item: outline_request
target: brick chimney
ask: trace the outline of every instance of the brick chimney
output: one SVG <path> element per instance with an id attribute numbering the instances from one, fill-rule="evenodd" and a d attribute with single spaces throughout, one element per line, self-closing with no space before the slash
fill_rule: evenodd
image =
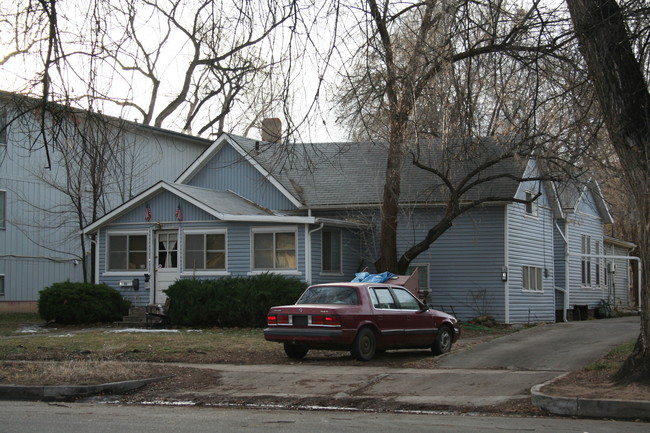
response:
<path id="1" fill-rule="evenodd" d="M 263 141 L 274 143 L 278 143 L 280 141 L 282 130 L 282 124 L 280 118 L 264 118 L 262 122 L 261 136 Z"/>

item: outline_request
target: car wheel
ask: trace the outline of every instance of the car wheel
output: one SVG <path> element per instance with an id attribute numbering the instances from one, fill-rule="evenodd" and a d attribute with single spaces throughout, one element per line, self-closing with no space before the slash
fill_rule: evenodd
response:
<path id="1" fill-rule="evenodd" d="M 288 343 L 284 343 L 284 350 L 286 354 L 289 358 L 296 359 L 301 359 L 305 357 L 309 349 L 303 346 L 296 344 Z"/>
<path id="2" fill-rule="evenodd" d="M 361 361 L 368 361 L 372 359 L 375 354 L 377 345 L 376 344 L 376 336 L 372 329 L 365 327 L 359 331 L 353 343 L 351 351 L 352 356 Z"/>
<path id="3" fill-rule="evenodd" d="M 447 326 L 442 326 L 439 330 L 431 349 L 434 355 L 439 355 L 447 353 L 451 350 L 453 338 L 452 330 Z"/>

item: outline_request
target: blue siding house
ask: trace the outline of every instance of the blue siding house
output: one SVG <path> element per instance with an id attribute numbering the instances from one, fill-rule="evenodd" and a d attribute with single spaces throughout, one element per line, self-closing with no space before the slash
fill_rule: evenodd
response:
<path id="1" fill-rule="evenodd" d="M 213 141 L 177 133 L 95 113 L 91 115 L 82 111 L 48 103 L 45 117 L 41 101 L 16 94 L 0 92 L 0 312 L 36 312 L 40 290 L 54 283 L 64 281 L 84 281 L 84 262 L 92 263 L 92 258 L 81 249 L 79 214 L 70 199 L 78 193 L 87 222 L 92 218 L 91 202 L 99 205 L 102 213 L 115 207 L 161 180 L 174 181 Z M 105 157 L 102 167 L 110 167 L 99 188 L 93 189 L 89 167 L 79 167 L 92 159 L 90 153 L 82 160 L 80 149 L 84 141 L 103 144 L 112 157 Z M 86 253 L 92 247 L 87 242 Z"/>
<path id="2" fill-rule="evenodd" d="M 297 277 L 309 283 L 348 281 L 363 269 L 382 272 L 372 268 L 378 255 L 380 210 L 386 153 L 381 143 L 276 144 L 223 134 L 173 182 L 160 181 L 85 228 L 84 233 L 97 239 L 96 278 L 122 291 L 123 295 L 138 305 L 165 302 L 164 290 L 179 278 L 216 278 L 228 275 L 242 276 L 271 272 Z M 558 191 L 555 183 L 538 180 L 520 182 L 504 177 L 472 192 L 474 198 L 488 194 L 517 199 L 492 202 L 471 209 L 454 220 L 453 226 L 411 263 L 411 270 L 418 270 L 421 296 L 431 305 L 465 320 L 488 314 L 503 323 L 547 322 L 566 319 L 573 306 L 586 304 L 593 309 L 606 293 L 593 287 L 605 286 L 605 261 L 593 258 L 590 265 L 574 253 L 604 251 L 603 225 L 612 221 L 595 181 L 584 187 Z M 444 199 L 431 174 L 408 163 L 402 167 L 401 215 L 398 230 L 398 254 L 420 240 L 442 215 Z M 536 160 L 520 161 L 515 159 L 493 166 L 494 173 L 504 171 L 526 179 L 540 178 Z M 471 167 L 472 155 L 461 162 Z M 591 287 L 580 280 L 581 276 L 591 282 Z"/>

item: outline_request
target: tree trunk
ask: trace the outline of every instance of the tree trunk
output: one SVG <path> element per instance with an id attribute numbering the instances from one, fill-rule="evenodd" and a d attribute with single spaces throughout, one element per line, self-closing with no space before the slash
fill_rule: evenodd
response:
<path id="1" fill-rule="evenodd" d="M 566 0 L 573 21 L 580 48 L 586 61 L 590 78 L 595 88 L 597 97 L 603 113 L 610 138 L 621 163 L 624 176 L 634 197 L 639 224 L 639 248 L 643 269 L 642 311 L 640 335 L 634 353 L 619 372 L 619 379 L 631 381 L 650 381 L 650 316 L 646 307 L 650 304 L 650 288 L 648 284 L 650 273 L 650 188 L 648 168 L 648 152 L 650 144 L 650 97 L 640 64 L 634 56 L 622 13 L 615 0 Z"/>

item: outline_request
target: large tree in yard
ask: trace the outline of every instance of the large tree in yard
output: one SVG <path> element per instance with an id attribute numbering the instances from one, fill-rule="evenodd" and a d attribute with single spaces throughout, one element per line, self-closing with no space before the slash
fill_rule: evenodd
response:
<path id="1" fill-rule="evenodd" d="M 517 201 L 510 197 L 486 197 L 468 201 L 472 189 L 497 179 L 485 175 L 485 171 L 509 159 L 529 158 L 540 143 L 536 136 L 534 113 L 540 109 L 539 87 L 533 86 L 531 94 L 517 94 L 514 83 L 539 83 L 539 76 L 526 72 L 536 70 L 543 57 L 554 57 L 560 36 L 552 31 L 553 25 L 536 1 L 526 10 L 510 1 L 476 2 L 465 0 L 432 0 L 408 2 L 381 2 L 374 0 L 352 2 L 349 7 L 356 22 L 357 41 L 347 33 L 338 50 L 348 49 L 353 60 L 343 66 L 342 115 L 353 129 L 364 129 L 358 138 L 386 143 L 387 160 L 381 210 L 380 256 L 375 263 L 377 270 L 403 273 L 414 258 L 425 250 L 451 226 L 454 219 L 466 211 L 491 201 Z M 432 226 L 427 236 L 414 244 L 400 255 L 397 246 L 397 226 L 402 209 L 401 196 L 403 165 L 409 163 L 433 174 L 447 191 L 446 210 L 443 218 Z M 425 161 L 421 147 L 422 139 L 438 139 L 444 144 L 448 138 L 464 137 L 469 147 L 452 153 L 471 151 L 471 139 L 487 135 L 518 135 L 519 141 L 502 152 L 476 163 L 476 167 L 459 177 L 451 165 L 440 170 L 440 161 Z M 493 86 L 491 93 L 478 86 Z M 530 180 L 519 177 L 510 179 L 519 182 Z M 479 117 L 480 109 L 490 113 Z"/>
<path id="2" fill-rule="evenodd" d="M 634 52 L 642 59 L 648 55 L 648 45 L 633 45 L 628 25 L 628 17 L 646 22 L 643 27 L 647 38 L 648 20 L 648 6 L 646 2 L 630 2 L 622 9 L 615 0 L 566 0 L 574 24 L 576 35 L 602 110 L 610 139 L 617 153 L 622 169 L 622 174 L 634 196 L 638 225 L 638 243 L 644 277 L 642 295 L 641 332 L 633 353 L 619 372 L 619 380 L 650 382 L 650 296 L 649 274 L 650 275 L 650 95 L 648 88 L 648 70 L 643 68 L 643 60 L 639 61 Z"/>

